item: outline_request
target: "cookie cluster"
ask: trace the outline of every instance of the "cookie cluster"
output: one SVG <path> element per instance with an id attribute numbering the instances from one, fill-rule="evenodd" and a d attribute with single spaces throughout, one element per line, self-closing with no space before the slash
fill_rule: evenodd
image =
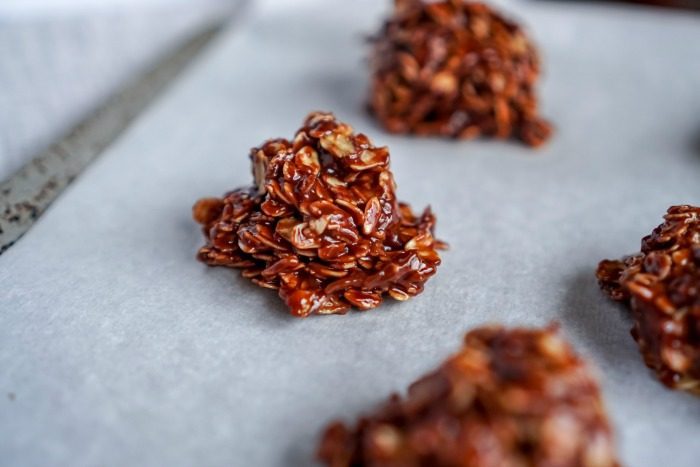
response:
<path id="1" fill-rule="evenodd" d="M 195 220 L 201 224 L 208 243 L 199 250 L 198 258 L 210 265 L 241 268 L 243 276 L 264 287 L 277 290 L 293 315 L 303 317 L 313 314 L 342 314 L 352 307 L 362 310 L 378 307 L 384 294 L 402 301 L 419 294 L 440 263 L 437 250 L 444 245 L 432 237 L 435 219 L 429 208 L 419 215 L 414 215 L 409 206 L 397 201 L 395 182 L 389 166 L 389 150 L 384 147 L 375 147 L 365 135 L 355 133 L 349 125 L 337 121 L 332 114 L 316 112 L 309 115 L 293 140 L 273 139 L 252 150 L 251 157 L 255 182 L 253 186 L 232 191 L 220 198 L 203 198 L 193 207 Z"/>
<path id="2" fill-rule="evenodd" d="M 326 428 L 318 453 L 320 460 L 332 467 L 369 466 L 379 467 L 400 466 L 561 466 L 612 467 L 617 465 L 610 425 L 605 414 L 598 385 L 587 366 L 573 351 L 553 327 L 542 329 L 508 329 L 500 327 L 485 327 L 468 332 L 462 348 L 435 371 L 411 385 L 405 398 L 395 395 L 374 413 L 360 418 L 356 425 L 349 427 L 339 421 Z"/>
<path id="3" fill-rule="evenodd" d="M 668 386 L 700 394 L 700 207 L 682 205 L 670 207 L 664 217 L 665 221 L 643 239 L 640 253 L 617 260 L 604 260 L 598 265 L 597 276 L 601 288 L 613 299 L 627 304 L 631 309 L 634 320 L 632 332 L 647 365 L 654 370 L 662 382 Z"/>
<path id="4" fill-rule="evenodd" d="M 539 116 L 535 89 L 540 67 L 537 51 L 519 25 L 506 19 L 484 4 L 460 0 L 446 0 L 434 2 L 419 0 L 396 0 L 395 11 L 375 37 L 371 65 L 372 76 L 369 105 L 371 111 L 387 130 L 396 133 L 411 133 L 419 135 L 438 135 L 467 139 L 483 136 L 502 138 L 516 138 L 531 146 L 542 145 L 551 135 L 551 125 Z"/>

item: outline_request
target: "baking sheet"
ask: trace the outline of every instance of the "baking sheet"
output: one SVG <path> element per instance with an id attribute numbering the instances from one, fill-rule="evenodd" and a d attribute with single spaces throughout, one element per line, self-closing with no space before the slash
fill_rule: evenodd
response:
<path id="1" fill-rule="evenodd" d="M 132 2 L 125 0 L 78 1 L 74 0 L 4 0 L 0 2 L 0 139 L 0 182 L 8 179 L 35 156 L 85 118 L 108 97 L 124 86 L 133 78 L 146 71 L 150 64 L 195 33 L 228 13 L 238 0 L 199 0 L 195 2 L 165 0 L 143 0 Z"/>
<path id="2" fill-rule="evenodd" d="M 478 324 L 542 325 L 557 319 L 578 350 L 597 365 L 624 464 L 632 466 L 694 466 L 700 456 L 700 400 L 662 387 L 644 366 L 629 333 L 630 319 L 598 291 L 593 274 L 598 259 L 634 252 L 670 204 L 700 204 L 700 16 L 649 9 L 543 2 L 500 2 L 516 17 L 525 21 L 543 52 L 546 73 L 541 90 L 544 113 L 558 126 L 552 143 L 537 153 L 515 143 L 487 141 L 460 142 L 387 136 L 365 114 L 362 106 L 367 83 L 362 37 L 376 28 L 386 4 L 372 0 L 333 2 L 308 0 L 293 2 L 262 1 L 113 146 L 75 182 L 34 228 L 0 258 L 0 454 L 3 465 L 44 466 L 190 466 L 309 466 L 321 428 L 332 418 L 354 419 L 429 370 L 458 347 L 463 333 Z M 418 298 L 400 304 L 389 301 L 376 311 L 302 320 L 289 317 L 274 292 L 257 288 L 231 270 L 206 267 L 193 259 L 203 240 L 189 213 L 195 199 L 250 183 L 247 150 L 272 136 L 291 136 L 309 110 L 328 109 L 390 148 L 399 197 L 419 208 L 430 203 L 438 217 L 437 235 L 451 244 L 439 271 Z"/>

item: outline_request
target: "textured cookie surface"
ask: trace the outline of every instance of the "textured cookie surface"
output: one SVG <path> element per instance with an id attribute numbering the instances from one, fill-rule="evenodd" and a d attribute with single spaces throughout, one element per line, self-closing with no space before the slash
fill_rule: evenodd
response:
<path id="1" fill-rule="evenodd" d="M 667 386 L 700 394 L 700 208 L 686 205 L 670 207 L 664 217 L 665 222 L 654 229 L 651 234 L 643 238 L 640 253 L 617 260 L 604 260 L 598 265 L 597 276 L 601 288 L 613 299 L 629 305 L 634 319 L 632 334 L 640 349 L 646 363 Z"/>
<path id="2" fill-rule="evenodd" d="M 504 18 L 484 4 L 458 0 L 431 2 L 419 0 L 396 0 L 395 11 L 374 38 L 371 62 L 372 81 L 369 104 L 372 112 L 390 132 L 469 138 L 484 136 L 519 139 L 531 146 L 540 146 L 551 134 L 551 126 L 538 115 L 535 86 L 539 73 L 539 59 L 536 50 L 518 25 Z"/>
<path id="3" fill-rule="evenodd" d="M 561 466 L 609 467 L 617 465 L 611 431 L 603 406 L 598 386 L 586 365 L 554 329 L 507 329 L 499 327 L 484 327 L 468 333 L 462 348 L 435 371 L 411 385 L 405 398 L 395 395 L 374 413 L 363 417 L 351 428 L 337 421 L 325 430 L 318 453 L 319 458 L 331 467 L 366 466 L 462 466 L 466 467 L 505 466 Z"/>
<path id="4" fill-rule="evenodd" d="M 223 197 L 202 199 L 193 207 L 194 219 L 202 225 L 208 243 L 199 250 L 199 259 L 211 265 L 241 268 L 244 276 L 263 287 L 277 290 L 293 315 L 303 317 L 312 314 L 334 314 L 346 312 L 351 306 L 364 311 L 379 306 L 385 293 L 398 300 L 405 300 L 420 293 L 426 281 L 435 273 L 440 261 L 437 249 L 444 246 L 432 236 L 435 218 L 429 209 L 415 217 L 408 205 L 396 201 L 394 178 L 389 168 L 389 152 L 387 148 L 374 146 L 364 134 L 355 134 L 350 126 L 337 121 L 332 114 L 316 112 L 309 115 L 293 141 L 282 139 L 271 140 L 251 152 L 255 186 L 231 191 Z"/>

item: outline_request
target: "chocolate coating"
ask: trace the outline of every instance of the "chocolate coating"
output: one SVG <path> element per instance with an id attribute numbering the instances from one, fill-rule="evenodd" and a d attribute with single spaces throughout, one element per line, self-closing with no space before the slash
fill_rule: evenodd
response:
<path id="1" fill-rule="evenodd" d="M 396 201 L 394 178 L 389 168 L 389 150 L 384 147 L 375 147 L 364 134 L 355 134 L 350 126 L 337 121 L 332 114 L 316 112 L 309 115 L 293 141 L 282 139 L 271 140 L 250 152 L 256 185 L 230 192 L 223 197 L 202 199 L 193 208 L 194 219 L 201 224 L 208 243 L 199 250 L 198 258 L 210 265 L 242 268 L 244 276 L 260 286 L 276 290 L 295 316 L 345 313 L 351 306 L 364 311 L 379 306 L 385 293 L 398 300 L 405 300 L 420 293 L 425 283 L 436 271 L 440 261 L 437 249 L 445 245 L 433 238 L 434 217 L 429 208 L 416 217 L 408 205 Z"/>
<path id="2" fill-rule="evenodd" d="M 587 366 L 552 327 L 544 329 L 507 329 L 500 327 L 485 327 L 468 332 L 462 348 L 435 371 L 412 384 L 405 398 L 394 395 L 373 414 L 361 417 L 353 428 L 336 421 L 325 430 L 318 452 L 319 458 L 330 467 L 369 466 L 377 467 L 422 466 L 440 467 L 555 466 L 613 467 L 617 465 L 611 431 L 602 403 L 598 386 Z"/>
<path id="3" fill-rule="evenodd" d="M 597 276 L 600 286 L 613 299 L 630 306 L 634 320 L 632 335 L 639 346 L 646 364 L 655 371 L 660 380 L 667 386 L 700 394 L 700 208 L 686 205 L 670 207 L 664 217 L 665 222 L 657 227 L 651 234 L 643 238 L 640 253 L 617 260 L 604 260 L 598 265 Z"/>
<path id="4" fill-rule="evenodd" d="M 539 74 L 539 59 L 535 48 L 518 25 L 506 19 L 484 4 L 459 0 L 446 0 L 434 2 L 419 0 L 396 0 L 395 11 L 374 38 L 371 65 L 372 79 L 369 106 L 372 113 L 391 132 L 424 135 L 439 135 L 467 139 L 483 136 L 502 138 L 517 138 L 531 146 L 542 145 L 551 135 L 551 125 L 538 115 L 535 87 Z"/>

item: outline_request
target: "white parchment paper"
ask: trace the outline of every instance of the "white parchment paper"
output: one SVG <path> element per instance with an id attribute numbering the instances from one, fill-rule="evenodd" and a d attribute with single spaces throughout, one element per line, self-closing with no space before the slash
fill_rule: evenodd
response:
<path id="1" fill-rule="evenodd" d="M 311 464 L 320 429 L 332 418 L 354 419 L 432 368 L 458 347 L 465 331 L 480 324 L 542 325 L 557 319 L 575 346 L 599 368 L 605 397 L 617 433 L 621 457 L 627 466 L 695 466 L 700 455 L 700 399 L 662 387 L 645 367 L 629 334 L 630 318 L 598 291 L 593 273 L 598 260 L 638 251 L 640 238 L 657 225 L 669 204 L 700 204 L 700 16 L 656 10 L 547 2 L 505 2 L 512 16 L 524 20 L 543 52 L 546 76 L 540 89 L 545 113 L 558 127 L 549 146 L 536 153 L 516 143 L 487 141 L 463 142 L 395 137 L 383 133 L 362 111 L 367 81 L 362 36 L 376 28 L 386 4 L 372 0 L 337 2 L 307 0 L 296 2 L 260 1 L 244 20 L 212 48 L 190 72 L 70 187 L 31 231 L 0 258 L 0 460 L 9 466 L 302 466 Z M 274 293 L 254 286 L 229 269 L 207 268 L 193 259 L 203 239 L 189 211 L 195 199 L 250 183 L 248 149 L 270 137 L 292 135 L 310 109 L 328 109 L 390 148 L 400 197 L 420 208 L 430 203 L 438 217 L 437 235 L 452 244 L 438 273 L 420 297 L 402 304 L 388 302 L 376 311 L 301 320 L 290 317 Z"/>

